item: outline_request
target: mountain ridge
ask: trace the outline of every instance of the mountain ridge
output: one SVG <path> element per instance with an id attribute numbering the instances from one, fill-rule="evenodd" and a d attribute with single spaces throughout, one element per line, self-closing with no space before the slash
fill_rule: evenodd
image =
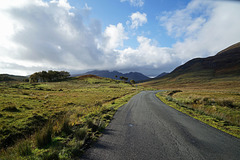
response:
<path id="1" fill-rule="evenodd" d="M 180 76 L 182 76 L 188 74 L 200 77 L 202 76 L 210 78 L 217 78 L 229 76 L 240 76 L 240 43 L 237 43 L 217 53 L 216 55 L 204 58 L 196 58 L 189 61 L 173 70 L 170 74 L 165 77 L 170 77 L 174 78 Z"/>
<path id="2" fill-rule="evenodd" d="M 113 79 L 120 80 L 120 78 L 121 76 L 129 78 L 128 79 L 128 81 L 133 80 L 136 82 L 143 81 L 149 79 L 150 79 L 150 78 L 141 73 L 137 72 L 122 73 L 117 71 L 101 70 L 92 70 L 94 71 L 89 71 L 85 73 L 81 74 L 76 74 L 71 76 L 89 75 L 95 75 L 101 77 L 109 78 Z"/>
<path id="3" fill-rule="evenodd" d="M 198 86 L 203 84 L 203 83 L 207 84 L 208 83 L 212 85 L 216 83 L 221 85 L 226 84 L 234 86 L 235 84 L 238 85 L 240 80 L 240 42 L 232 45 L 220 51 L 216 55 L 203 58 L 196 58 L 192 59 L 184 64 L 177 67 L 170 73 L 167 75 L 159 78 L 155 78 L 151 80 L 145 82 L 139 85 L 165 88 L 168 87 L 176 87 L 174 88 L 189 86 Z"/>

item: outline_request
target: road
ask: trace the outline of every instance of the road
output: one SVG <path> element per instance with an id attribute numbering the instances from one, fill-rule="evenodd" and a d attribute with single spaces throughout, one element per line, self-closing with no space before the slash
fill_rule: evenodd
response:
<path id="1" fill-rule="evenodd" d="M 240 160 L 240 140 L 205 124 L 186 115 L 168 106 L 160 101 L 155 95 L 156 92 L 152 91 L 143 91 L 135 96 L 125 105 L 120 108 L 115 115 L 110 125 L 106 129 L 103 136 L 85 153 L 81 159 L 90 160 L 176 160 L 205 160 Z"/>

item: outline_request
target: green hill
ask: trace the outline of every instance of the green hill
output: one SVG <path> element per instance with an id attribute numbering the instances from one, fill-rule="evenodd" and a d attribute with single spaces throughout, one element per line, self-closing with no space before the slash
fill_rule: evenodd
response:
<path id="1" fill-rule="evenodd" d="M 25 76 L 20 76 L 5 74 L 0 74 L 0 81 L 24 81 L 24 80 L 29 78 Z"/>

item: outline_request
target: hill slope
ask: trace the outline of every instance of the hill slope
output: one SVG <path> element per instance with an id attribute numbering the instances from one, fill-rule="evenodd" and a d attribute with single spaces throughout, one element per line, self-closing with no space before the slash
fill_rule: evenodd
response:
<path id="1" fill-rule="evenodd" d="M 24 76 L 20 76 L 5 74 L 0 74 L 0 81 L 22 81 L 28 78 L 29 77 Z"/>
<path id="2" fill-rule="evenodd" d="M 197 58 L 193 59 L 182 65 L 178 67 L 166 76 L 143 83 L 143 85 L 150 86 L 162 87 L 167 88 L 173 88 L 190 86 L 194 86 L 210 82 L 216 87 L 216 83 L 215 82 L 219 83 L 220 81 L 225 83 L 229 82 L 229 84 L 235 87 L 240 79 L 240 43 L 237 43 L 219 52 L 215 56 L 211 56 L 206 58 Z M 210 85 L 204 85 L 207 87 Z"/>
<path id="3" fill-rule="evenodd" d="M 182 65 L 178 67 L 168 75 L 166 76 L 169 78 L 174 78 L 178 77 L 187 78 L 194 76 L 200 78 L 206 78 L 208 79 L 226 77 L 231 77 L 240 76 L 240 43 L 237 43 L 225 49 L 214 56 L 209 57 L 205 58 L 199 58 L 193 59 Z"/>

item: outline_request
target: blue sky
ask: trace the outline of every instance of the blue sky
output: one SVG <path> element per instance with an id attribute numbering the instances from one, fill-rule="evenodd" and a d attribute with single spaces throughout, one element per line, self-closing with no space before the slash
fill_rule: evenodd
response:
<path id="1" fill-rule="evenodd" d="M 219 51 L 231 45 L 240 41 L 240 23 L 239 19 L 240 11 L 240 3 L 236 1 L 206 0 L 108 0 L 12 0 L 10 1 L 0 1 L 0 20 L 1 24 L 0 29 L 0 73 L 6 73 L 18 75 L 28 75 L 41 70 L 65 70 L 74 73 L 79 73 L 95 69 L 104 70 L 115 70 L 125 72 L 137 71 L 152 77 L 160 74 L 163 72 L 170 72 L 175 68 L 193 58 L 200 57 L 205 57 L 214 55 Z"/>
<path id="2" fill-rule="evenodd" d="M 76 9 L 80 10 L 83 6 L 87 5 L 92 8 L 90 15 L 93 18 L 95 18 L 101 21 L 103 31 L 110 24 L 115 24 L 122 23 L 126 28 L 126 22 L 130 20 L 129 16 L 133 13 L 138 12 L 143 13 L 147 13 L 147 19 L 148 23 L 147 23 L 141 27 L 136 31 L 138 35 L 142 35 L 148 36 L 155 39 L 160 42 L 163 46 L 167 47 L 171 47 L 171 45 L 177 41 L 173 38 L 167 35 L 166 30 L 162 27 L 156 17 L 161 16 L 162 13 L 166 11 L 170 11 L 183 8 L 191 1 L 187 0 L 153 0 L 141 1 L 145 4 L 141 6 L 135 6 L 127 1 L 121 3 L 120 0 L 103 0 L 99 1 L 87 0 L 78 1 L 72 0 L 68 2 L 73 5 Z M 128 40 L 125 43 L 126 46 L 137 46 L 137 42 L 136 37 L 137 35 L 131 35 L 129 32 L 129 36 L 133 36 Z"/>

